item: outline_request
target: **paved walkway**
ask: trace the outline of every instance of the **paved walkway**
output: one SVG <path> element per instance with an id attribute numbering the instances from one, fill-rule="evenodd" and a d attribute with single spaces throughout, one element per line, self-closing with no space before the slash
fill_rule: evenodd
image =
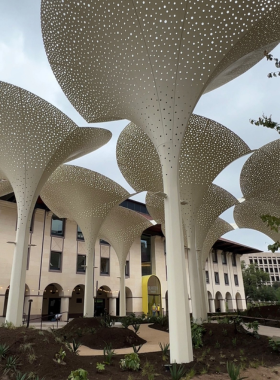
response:
<path id="1" fill-rule="evenodd" d="M 169 343 L 169 334 L 155 329 L 149 328 L 147 324 L 141 324 L 138 335 L 143 339 L 147 341 L 140 349 L 139 353 L 156 352 L 161 351 L 160 346 L 159 348 L 159 343 L 162 343 L 162 345 Z M 103 356 L 103 350 L 91 349 L 85 346 L 81 346 L 79 349 L 79 356 Z M 125 354 L 134 352 L 131 346 L 130 348 L 116 349 L 115 352 L 117 354 Z"/>

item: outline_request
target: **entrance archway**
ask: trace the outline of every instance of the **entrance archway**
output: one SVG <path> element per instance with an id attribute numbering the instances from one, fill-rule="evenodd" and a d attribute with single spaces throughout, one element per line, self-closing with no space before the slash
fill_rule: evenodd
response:
<path id="1" fill-rule="evenodd" d="M 94 303 L 95 301 L 94 310 L 94 315 L 97 316 L 102 316 L 104 313 L 106 308 L 107 313 L 110 313 L 109 306 L 109 297 L 112 295 L 111 290 L 108 286 L 104 285 L 98 289 L 96 297 Z"/>
<path id="2" fill-rule="evenodd" d="M 80 284 L 74 288 L 72 292 L 72 296 L 69 300 L 69 318 L 75 318 L 83 316 L 84 300 L 84 285 Z"/>
<path id="3" fill-rule="evenodd" d="M 236 300 L 237 310 L 243 310 L 242 301 L 242 300 L 241 296 L 239 292 L 236 293 L 236 298 L 235 296 Z"/>
<path id="4" fill-rule="evenodd" d="M 226 294 L 226 310 L 229 311 L 233 311 L 233 306 L 232 297 L 230 293 L 228 291 Z"/>
<path id="5" fill-rule="evenodd" d="M 49 320 L 53 319 L 55 315 L 60 313 L 61 309 L 61 300 L 62 288 L 59 284 L 55 283 L 51 283 L 45 288 L 43 297 L 42 314 L 45 318 L 45 319 Z"/>
<path id="6" fill-rule="evenodd" d="M 221 293 L 219 291 L 216 293 L 215 300 L 215 312 L 225 312 L 225 307 L 224 300 Z"/>
<path id="7" fill-rule="evenodd" d="M 210 313 L 215 313 L 216 308 L 215 301 L 213 298 L 213 297 L 210 291 L 207 291 L 208 301 L 208 309 Z"/>
<path id="8" fill-rule="evenodd" d="M 157 276 L 153 275 L 149 275 L 147 276 L 143 276 L 142 279 L 142 304 L 143 312 L 148 315 L 153 315 L 153 311 L 152 309 L 155 304 L 156 309 L 158 306 L 161 314 L 162 307 L 161 302 L 161 286 L 160 281 Z"/>

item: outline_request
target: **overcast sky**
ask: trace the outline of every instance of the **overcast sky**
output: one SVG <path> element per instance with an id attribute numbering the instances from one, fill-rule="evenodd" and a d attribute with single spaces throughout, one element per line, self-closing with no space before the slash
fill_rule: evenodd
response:
<path id="1" fill-rule="evenodd" d="M 40 22 L 40 0 L 1 0 L 0 5 L 0 80 L 5 81 L 24 88 L 45 99 L 57 107 L 75 121 L 80 126 L 88 125 L 71 105 L 58 85 L 47 60 L 42 41 Z M 251 149 L 255 149 L 280 137 L 277 133 L 261 127 L 252 126 L 249 122 L 249 118 L 257 118 L 264 113 L 272 116 L 274 120 L 280 121 L 279 92 L 280 86 L 280 78 L 268 79 L 266 73 L 276 70 L 273 64 L 263 59 L 260 63 L 243 75 L 224 86 L 202 97 L 194 112 L 219 122 L 236 133 L 248 144 Z M 121 131 L 127 125 L 126 121 L 110 123 L 104 123 L 96 125 L 111 130 L 113 137 L 107 145 L 95 152 L 75 161 L 74 164 L 94 170 L 105 175 L 119 183 L 129 191 L 133 191 L 124 179 L 117 166 L 115 154 L 116 142 Z M 238 198 L 242 196 L 239 184 L 240 169 L 247 158 L 242 158 L 229 166 L 216 178 L 215 183 L 229 191 Z M 225 235 L 224 238 L 263 250 L 267 250 L 267 245 L 273 242 L 267 236 L 255 231 L 246 229 L 242 230 L 236 230 Z M 222 215 L 230 223 L 234 222 L 232 212 L 232 208 Z M 276 48 L 273 53 L 276 57 L 280 57 L 280 48 Z M 144 202 L 144 195 L 139 195 L 136 199 Z"/>

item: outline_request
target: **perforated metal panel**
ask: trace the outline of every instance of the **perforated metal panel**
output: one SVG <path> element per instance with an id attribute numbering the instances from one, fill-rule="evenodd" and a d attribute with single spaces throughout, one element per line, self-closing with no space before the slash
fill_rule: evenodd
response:
<path id="1" fill-rule="evenodd" d="M 280 234 L 273 231 L 261 220 L 261 215 L 269 214 L 273 216 L 280 217 L 280 206 L 276 205 L 264 200 L 255 199 L 251 199 L 238 204 L 234 209 L 234 219 L 236 223 L 239 228 L 244 228 L 253 229 L 263 233 L 270 237 L 272 240 L 276 241 L 280 239 Z"/>
<path id="2" fill-rule="evenodd" d="M 179 149 L 183 134 L 192 111 L 202 93 L 218 86 L 238 76 L 263 57 L 264 46 L 271 44 L 265 49 L 271 49 L 279 39 L 280 34 L 279 15 L 279 0 L 246 0 L 236 1 L 226 0 L 218 2 L 214 0 L 149 0 L 141 1 L 113 0 L 109 2 L 102 0 L 58 0 L 54 1 L 43 0 L 41 9 L 42 31 L 46 52 L 53 71 L 61 87 L 70 101 L 82 116 L 89 122 L 111 120 L 126 118 L 138 125 L 149 135 L 156 147 L 171 142 L 172 148 L 167 146 L 160 161 L 168 159 Z M 168 157 L 168 148 L 172 155 Z"/>
<path id="3" fill-rule="evenodd" d="M 280 159 L 280 141 L 279 139 L 266 145 L 255 151 L 245 163 L 242 169 L 240 177 L 240 184 L 243 194 L 246 199 L 256 198 L 271 202 L 274 204 L 280 205 L 280 169 L 279 165 Z"/>
<path id="4" fill-rule="evenodd" d="M 203 265 L 208 257 L 211 249 L 215 242 L 222 236 L 226 233 L 232 231 L 233 227 L 227 222 L 220 218 L 217 218 L 216 220 L 209 230 L 203 244 L 202 251 L 202 261 Z"/>
<path id="5" fill-rule="evenodd" d="M 41 197 L 46 204 L 56 215 L 74 220 L 78 224 L 82 231 L 88 246 L 90 243 L 95 244 L 98 232 L 104 220 L 112 208 L 124 200 L 129 197 L 129 193 L 114 181 L 96 172 L 83 168 L 71 165 L 62 165 L 52 174 L 41 192 Z"/>
<path id="6" fill-rule="evenodd" d="M 57 166 L 66 161 L 80 156 L 96 149 L 108 142 L 111 136 L 111 132 L 102 129 L 92 128 L 80 128 L 64 114 L 46 101 L 27 91 L 4 82 L 0 82 L 0 127 L 1 131 L 0 148 L 0 154 L 1 170 L 12 186 L 17 200 L 19 218 L 27 219 L 29 208 L 33 208 L 39 192 L 42 186 L 48 177 Z"/>
<path id="7" fill-rule="evenodd" d="M 100 238 L 105 240 L 111 244 L 115 251 L 118 257 L 121 268 L 124 267 L 128 253 L 133 243 L 137 238 L 141 236 L 143 231 L 148 228 L 152 226 L 152 224 L 148 219 L 136 212 L 125 208 L 120 206 L 116 206 L 110 211 L 100 229 L 99 234 Z"/>
<path id="8" fill-rule="evenodd" d="M 226 210 L 234 205 L 238 203 L 237 199 L 231 194 L 224 189 L 216 185 L 212 184 L 204 198 L 202 203 L 198 210 L 195 229 L 196 239 L 196 245 L 197 249 L 201 250 L 206 237 L 209 231 L 219 216 Z"/>

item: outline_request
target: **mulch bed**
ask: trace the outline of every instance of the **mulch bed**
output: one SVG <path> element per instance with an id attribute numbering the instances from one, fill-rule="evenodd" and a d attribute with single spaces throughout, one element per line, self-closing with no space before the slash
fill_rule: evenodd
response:
<path id="1" fill-rule="evenodd" d="M 120 371 L 119 362 L 123 355 L 115 355 L 111 366 L 107 365 L 104 373 L 96 373 L 96 364 L 104 361 L 103 356 L 89 357 L 80 357 L 67 350 L 62 342 L 58 341 L 55 335 L 47 331 L 40 332 L 39 330 L 27 329 L 23 327 L 15 329 L 0 328 L 0 344 L 8 344 L 10 348 L 9 355 L 18 355 L 21 366 L 17 368 L 23 373 L 36 373 L 41 379 L 44 375 L 45 380 L 66 380 L 72 370 L 82 368 L 88 371 L 90 380 L 127 380 L 130 372 Z M 280 363 L 280 356 L 268 347 L 268 338 L 261 336 L 257 339 L 242 332 L 236 332 L 231 324 L 213 324 L 204 324 L 205 330 L 203 337 L 203 348 L 194 349 L 194 362 L 185 365 L 188 372 L 193 368 L 198 375 L 205 370 L 212 374 L 226 372 L 226 361 L 233 361 L 244 366 L 256 366 L 262 364 L 269 366 L 274 366 Z M 147 360 L 153 365 L 158 379 L 163 380 L 171 379 L 170 372 L 166 372 L 164 366 L 167 362 L 163 361 L 161 352 L 141 354 L 141 349 L 139 354 L 142 368 Z M 108 343 L 114 341 L 115 330 L 126 333 L 125 329 L 111 328 L 100 328 L 96 325 L 100 335 L 98 337 L 101 341 L 100 346 L 104 347 L 104 340 L 111 338 Z M 61 365 L 52 360 L 61 347 L 65 348 L 67 355 L 64 360 L 67 365 Z M 78 328 L 84 323 L 83 328 L 88 328 L 88 321 L 77 319 L 66 326 L 63 330 L 73 331 L 74 324 Z M 28 350 L 23 351 L 23 344 L 32 343 L 32 350 L 37 357 L 33 363 L 29 363 Z M 147 380 L 147 376 L 143 377 L 141 371 L 131 373 L 134 380 Z M 0 375 L 4 367 L 5 359 L 0 362 Z M 158 329 L 163 330 L 162 325 L 153 325 Z M 236 338 L 236 345 L 233 344 Z"/>
<path id="2" fill-rule="evenodd" d="M 70 322 L 61 329 L 58 330 L 58 335 L 63 338 L 64 341 L 72 342 L 72 339 L 90 348 L 95 349 L 103 350 L 106 343 L 112 345 L 110 346 L 114 349 L 124 348 L 141 345 L 147 342 L 141 338 L 133 331 L 129 329 L 114 327 L 108 328 L 102 327 L 100 323 L 101 319 L 99 318 L 77 318 Z"/>

